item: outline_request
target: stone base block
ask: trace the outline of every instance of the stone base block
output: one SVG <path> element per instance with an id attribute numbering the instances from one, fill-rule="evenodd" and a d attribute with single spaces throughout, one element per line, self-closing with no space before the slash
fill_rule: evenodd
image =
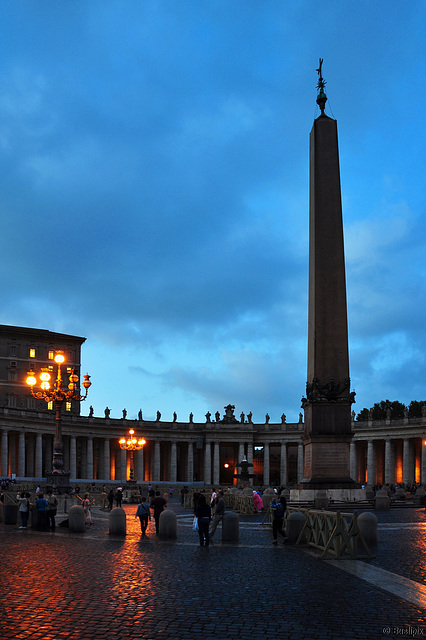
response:
<path id="1" fill-rule="evenodd" d="M 327 498 L 329 503 L 332 501 L 353 503 L 366 499 L 365 490 L 361 488 L 350 489 L 344 488 L 325 489 Z M 316 497 L 320 490 L 316 489 L 295 488 L 290 490 L 290 502 L 315 502 Z"/>

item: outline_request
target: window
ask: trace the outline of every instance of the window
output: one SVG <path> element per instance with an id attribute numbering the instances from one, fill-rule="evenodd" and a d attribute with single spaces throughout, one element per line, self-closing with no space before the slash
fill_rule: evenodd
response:
<path id="1" fill-rule="evenodd" d="M 66 403 L 66 411 L 69 411 L 67 412 L 71 411 L 71 408 L 72 406 L 70 401 L 69 401 L 67 402 Z"/>
<path id="2" fill-rule="evenodd" d="M 49 365 L 48 368 L 49 371 L 53 372 L 53 365 Z"/>
<path id="3" fill-rule="evenodd" d="M 29 357 L 31 358 L 35 358 L 36 356 L 36 352 L 35 348 L 30 348 L 29 353 Z"/>
<path id="4" fill-rule="evenodd" d="M 16 350 L 16 345 L 9 345 L 9 356 L 11 357 L 15 357 L 17 355 Z"/>
<path id="5" fill-rule="evenodd" d="M 31 398 L 27 398 L 27 408 L 30 409 L 35 409 L 35 402 L 34 398 L 30 397 Z"/>
<path id="6" fill-rule="evenodd" d="M 9 381 L 17 381 L 18 379 L 18 375 L 17 371 L 13 371 L 9 370 L 8 373 L 8 377 Z"/>
<path id="7" fill-rule="evenodd" d="M 53 410 L 53 401 L 49 401 L 47 404 L 48 406 L 48 410 Z"/>
<path id="8" fill-rule="evenodd" d="M 12 395 L 8 396 L 8 407 L 16 408 L 17 405 L 16 400 L 16 396 Z"/>
<path id="9" fill-rule="evenodd" d="M 49 360 L 53 360 L 54 358 L 54 352 L 53 350 L 49 350 L 48 353 L 48 358 Z"/>

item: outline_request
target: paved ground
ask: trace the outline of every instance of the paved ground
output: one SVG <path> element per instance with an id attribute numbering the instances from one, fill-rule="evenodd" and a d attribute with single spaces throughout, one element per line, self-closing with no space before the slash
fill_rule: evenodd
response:
<path id="1" fill-rule="evenodd" d="M 222 545 L 220 527 L 216 534 L 216 544 L 207 549 L 198 547 L 198 535 L 191 529 L 192 515 L 173 502 L 178 518 L 178 541 L 158 541 L 151 522 L 148 539 L 141 539 L 139 521 L 134 519 L 135 506 L 127 506 L 127 537 L 113 539 L 108 533 L 108 514 L 96 509 L 93 513 L 95 524 L 85 534 L 72 534 L 58 527 L 55 533 L 20 530 L 13 525 L 0 525 L 1 598 L 0 607 L 0 640 L 116 640 L 133 639 L 156 640 L 270 640 L 274 639 L 331 640 L 426 636 L 426 566 L 425 547 L 426 515 L 424 509 L 397 509 L 379 514 L 379 542 L 375 559 L 367 563 L 358 561 L 326 562 L 302 550 L 283 545 L 273 546 L 270 528 L 260 525 L 261 516 L 240 517 L 240 544 Z M 377 582 L 380 576 L 387 576 L 387 581 Z"/>

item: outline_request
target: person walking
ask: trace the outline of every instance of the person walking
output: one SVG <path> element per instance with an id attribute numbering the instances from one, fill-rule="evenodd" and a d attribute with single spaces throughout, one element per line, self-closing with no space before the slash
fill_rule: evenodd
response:
<path id="1" fill-rule="evenodd" d="M 47 525 L 49 529 L 53 532 L 55 531 L 55 518 L 57 511 L 57 507 L 58 503 L 57 499 L 52 490 L 47 490 L 47 501 L 48 505 L 47 514 Z"/>
<path id="2" fill-rule="evenodd" d="M 212 519 L 211 524 L 209 531 L 209 537 L 211 542 L 218 525 L 223 519 L 225 511 L 225 501 L 223 495 L 223 491 L 219 490 L 217 493 L 214 515 Z"/>
<path id="3" fill-rule="evenodd" d="M 21 491 L 20 497 L 18 494 L 17 499 L 19 502 L 19 511 L 21 519 L 21 524 L 20 529 L 24 529 L 28 527 L 27 526 L 29 515 L 30 503 L 29 496 L 30 494 Z"/>
<path id="4" fill-rule="evenodd" d="M 37 525 L 36 525 L 39 530 L 47 530 L 47 517 L 48 503 L 44 496 L 43 492 L 39 492 L 38 495 L 35 506 L 36 506 L 37 520 Z"/>
<path id="5" fill-rule="evenodd" d="M 155 493 L 155 497 L 151 500 L 151 504 L 150 506 L 153 512 L 155 523 L 156 534 L 159 535 L 159 521 L 160 515 L 163 511 L 166 504 L 167 504 L 163 497 L 162 498 L 158 489 Z"/>
<path id="6" fill-rule="evenodd" d="M 195 514 L 197 518 L 198 524 L 198 535 L 199 533 L 200 546 L 204 546 L 208 547 L 210 539 L 209 534 L 209 528 L 211 520 L 211 507 L 207 503 L 205 496 L 203 494 L 199 494 L 195 510 Z"/>
<path id="7" fill-rule="evenodd" d="M 145 497 L 141 497 L 141 503 L 138 505 L 135 517 L 139 517 L 140 521 L 142 536 L 146 536 L 146 530 L 148 525 L 148 521 L 151 520 L 150 508 L 146 501 Z"/>
<path id="8" fill-rule="evenodd" d="M 85 518 L 85 524 L 90 526 L 93 525 L 92 517 L 90 508 L 94 501 L 90 501 L 90 497 L 89 493 L 86 493 L 82 501 L 82 505 L 84 510 Z"/>
<path id="9" fill-rule="evenodd" d="M 110 512 L 111 511 L 113 507 L 114 496 L 114 492 L 111 488 L 107 495 L 108 504 L 108 508 Z"/>
<path id="10" fill-rule="evenodd" d="M 117 507 L 121 507 L 123 495 L 123 492 L 122 487 L 118 487 L 115 495 L 116 505 Z"/>
<path id="11" fill-rule="evenodd" d="M 271 506 L 273 516 L 272 520 L 273 540 L 273 544 L 277 544 L 278 540 L 278 533 L 284 537 L 285 537 L 285 533 L 283 529 L 284 519 L 285 512 L 287 508 L 285 495 L 281 495 L 277 504 L 273 499 L 270 506 Z"/>

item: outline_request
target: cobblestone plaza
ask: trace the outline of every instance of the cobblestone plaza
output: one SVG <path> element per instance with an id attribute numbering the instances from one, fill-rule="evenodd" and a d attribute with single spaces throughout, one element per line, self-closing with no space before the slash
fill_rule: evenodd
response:
<path id="1" fill-rule="evenodd" d="M 281 544 L 273 546 L 271 528 L 261 524 L 263 516 L 240 516 L 240 544 L 222 544 L 220 528 L 210 549 L 199 547 L 197 534 L 192 531 L 192 513 L 173 498 L 169 506 L 177 515 L 177 541 L 163 541 L 156 538 L 151 520 L 147 539 L 141 539 L 139 521 L 134 518 L 136 506 L 126 504 L 127 536 L 121 539 L 108 534 L 108 512 L 95 508 L 93 512 L 94 525 L 83 534 L 72 534 L 58 526 L 55 533 L 19 530 L 18 526 L 1 524 L 2 605 L 0 635 L 2 640 L 17 639 L 52 640 L 149 639 L 188 640 L 198 638 L 206 640 L 298 639 L 359 639 L 426 635 L 426 564 L 424 559 L 426 520 L 424 508 L 393 508 L 388 512 L 376 512 L 379 520 L 379 542 L 374 560 L 320 560 L 317 553 Z M 57 524 L 66 517 L 59 514 Z"/>

